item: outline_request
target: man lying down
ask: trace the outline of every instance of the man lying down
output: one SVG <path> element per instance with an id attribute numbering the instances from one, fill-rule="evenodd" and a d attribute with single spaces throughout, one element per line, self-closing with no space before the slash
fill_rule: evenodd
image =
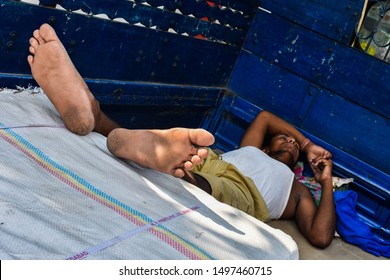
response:
<path id="1" fill-rule="evenodd" d="M 112 154 L 120 158 L 133 161 L 140 165 L 184 179 L 202 189 L 220 201 L 237 208 L 263 221 L 274 219 L 295 219 L 297 226 L 310 243 L 323 249 L 330 244 L 334 235 L 336 219 L 332 186 L 332 156 L 328 151 L 314 144 L 291 125 L 271 113 L 264 111 L 260 113 L 246 131 L 238 149 L 226 153 L 219 157 L 206 147 L 214 143 L 213 135 L 202 129 L 175 128 L 164 130 L 132 130 L 121 128 L 101 111 L 99 104 L 78 72 L 52 27 L 44 23 L 40 28 L 34 31 L 30 41 L 28 61 L 34 78 L 57 109 L 66 126 L 70 131 L 79 135 L 85 135 L 93 131 L 97 132 L 107 137 L 107 145 Z M 322 194 L 320 203 L 317 207 L 308 189 L 294 178 L 292 170 L 301 152 L 305 153 L 317 181 L 321 184 Z"/>

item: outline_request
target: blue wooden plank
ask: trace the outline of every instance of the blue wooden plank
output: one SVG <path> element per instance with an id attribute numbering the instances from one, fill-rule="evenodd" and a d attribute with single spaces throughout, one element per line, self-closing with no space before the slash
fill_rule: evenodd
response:
<path id="1" fill-rule="evenodd" d="M 390 174 L 390 167 L 387 162 L 390 157 L 390 149 L 383 149 L 379 156 L 377 151 L 378 147 L 386 147 L 390 133 L 390 120 L 333 93 L 320 88 L 280 67 L 271 64 L 247 52 L 243 52 L 240 56 L 232 75 L 228 88 L 239 96 L 260 107 L 270 111 L 319 138 L 370 164 L 386 173 Z"/>
<path id="2" fill-rule="evenodd" d="M 161 6 L 170 11 L 174 11 L 178 10 L 186 15 L 191 15 L 199 19 L 207 17 L 211 23 L 217 20 L 223 25 L 228 25 L 234 28 L 242 29 L 247 31 L 250 25 L 256 10 L 256 6 L 249 4 L 244 1 L 208 1 L 188 0 L 184 1 L 180 0 L 172 0 L 168 1 L 156 0 L 144 0 L 149 4 L 155 7 Z"/>
<path id="3" fill-rule="evenodd" d="M 0 73 L 0 88 L 15 88 L 19 86 L 22 87 L 27 88 L 31 86 L 37 86 L 36 82 L 35 81 L 32 77 L 31 75 L 9 74 L 4 73 Z"/>
<path id="4" fill-rule="evenodd" d="M 108 105 L 103 104 L 101 107 L 104 112 L 113 120 L 122 126 L 131 129 L 166 129 L 174 127 L 180 127 L 199 128 L 206 112 L 211 109 L 206 107 L 168 106 L 163 104 L 157 105 L 134 105 L 130 104 L 124 105 Z"/>
<path id="5" fill-rule="evenodd" d="M 104 112 L 123 127 L 136 129 L 155 128 L 188 127 L 199 127 L 206 113 L 216 106 L 223 91 L 221 88 L 213 88 L 190 86 L 182 86 L 163 84 L 153 84 L 149 83 L 145 84 L 103 80 L 91 80 L 87 79 L 86 81 L 90 89 L 99 101 Z M 30 75 L 9 75 L 0 73 L 0 95 L 2 88 L 8 87 L 17 91 L 17 87 L 24 87 L 37 86 L 35 82 Z"/>
<path id="6" fill-rule="evenodd" d="M 232 8 L 235 10 L 241 11 L 245 14 L 251 14 L 253 10 L 253 8 L 257 8 L 260 4 L 261 0 L 213 0 L 209 1 L 212 2 L 223 7 L 227 7 Z M 206 1 L 208 0 L 203 0 Z"/>
<path id="7" fill-rule="evenodd" d="M 230 9 L 230 11 L 227 11 L 228 13 L 233 12 L 241 12 L 246 15 L 253 14 L 255 9 L 259 6 L 259 0 L 213 0 L 209 1 L 205 0 L 187 0 L 184 2 L 190 3 L 191 7 L 187 6 L 194 11 L 199 10 L 199 6 L 203 7 L 204 4 L 209 3 L 208 5 L 213 7 L 215 6 L 221 8 L 222 10 L 226 10 Z M 169 10 L 173 10 L 182 7 L 187 4 L 180 0 L 135 0 L 131 2 L 133 2 L 137 4 L 142 3 L 146 3 L 154 7 L 161 6 L 165 7 Z M 57 4 L 63 5 L 64 0 L 40 0 L 40 4 L 50 6 L 54 6 Z M 111 0 L 110 2 L 115 5 Z"/>
<path id="8" fill-rule="evenodd" d="M 279 0 L 265 0 L 261 2 L 261 7 L 265 8 L 273 13 L 278 15 L 314 31 L 345 44 L 350 44 L 351 39 L 353 39 L 356 27 L 363 9 L 364 0 L 303 0 L 299 1 Z"/>
<path id="9" fill-rule="evenodd" d="M 286 20 L 271 14 L 259 11 L 245 45 L 245 49 L 272 64 L 277 65 L 323 88 L 336 93 L 352 101 L 361 106 L 379 114 L 386 118 L 390 118 L 390 65 L 380 60 L 376 59 L 353 48 L 336 42 Z"/>
<path id="10" fill-rule="evenodd" d="M 230 26 L 226 26 L 222 24 L 214 24 L 201 18 L 206 17 L 213 14 L 208 5 L 202 2 L 191 9 L 192 14 L 199 18 L 183 15 L 180 9 L 184 9 L 181 1 L 157 1 L 156 3 L 143 1 L 138 3 L 122 0 L 87 0 L 83 1 L 77 0 L 62 0 L 60 5 L 70 11 L 80 10 L 90 15 L 95 15 L 102 14 L 106 15 L 109 19 L 122 18 L 130 24 L 141 24 L 148 28 L 152 28 L 163 31 L 174 31 L 179 34 L 187 34 L 191 36 L 201 35 L 205 38 L 230 44 L 241 46 L 245 38 L 246 33 L 251 21 L 251 18 L 244 17 L 240 14 L 231 14 L 221 10 L 221 19 L 227 20 Z M 203 8 L 199 9 L 201 4 L 209 10 Z"/>
<path id="11" fill-rule="evenodd" d="M 29 74 L 30 70 L 26 60 L 28 49 L 28 40 L 31 35 L 32 29 L 37 27 L 45 21 L 51 21 L 56 29 L 60 31 L 59 35 L 76 66 L 84 77 L 105 79 L 152 82 L 157 83 L 188 84 L 203 86 L 225 86 L 239 52 L 239 48 L 225 44 L 192 38 L 179 35 L 101 19 L 93 18 L 82 15 L 15 2 L 6 1 L 8 5 L 4 5 L 0 11 L 0 22 L 3 27 L 0 31 L 3 46 L 0 50 L 0 72 L 11 73 Z M 26 24 L 32 28 L 25 28 Z M 10 34 L 16 34 L 13 38 Z"/>
<path id="12" fill-rule="evenodd" d="M 202 127 L 213 133 L 215 137 L 213 148 L 222 152 L 230 151 L 239 147 L 240 141 L 246 129 L 256 116 L 262 109 L 258 106 L 242 98 L 231 92 L 226 92 L 221 100 L 220 105 L 210 112 L 203 121 Z"/>
<path id="13" fill-rule="evenodd" d="M 202 87 L 191 85 L 182 85 L 160 84 L 148 83 L 128 82 L 105 80 L 86 79 L 86 82 L 93 93 L 102 103 L 109 105 L 127 105 L 176 106 L 181 107 L 185 106 L 192 109 L 195 107 L 208 107 L 208 108 L 217 106 L 218 101 L 224 90 L 223 88 L 211 87 Z"/>
<path id="14" fill-rule="evenodd" d="M 216 108 L 220 98 L 224 91 L 223 88 L 204 87 L 185 85 L 182 86 L 178 85 L 163 84 L 141 83 L 105 80 L 85 79 L 89 88 L 100 102 L 105 105 L 121 105 L 144 106 L 172 106 L 192 108 L 199 107 Z M 32 87 L 38 86 L 30 75 L 12 75 L 0 73 L 0 88 Z"/>
<path id="15" fill-rule="evenodd" d="M 325 90 L 321 90 L 312 104 L 309 112 L 302 127 L 305 130 L 313 134 L 318 135 L 324 140 L 347 153 L 379 169 L 390 175 L 390 164 L 389 166 L 390 151 L 387 147 L 390 134 L 390 120 L 384 118 L 341 97 Z M 390 189 L 390 181 L 388 185 Z"/>
<path id="16" fill-rule="evenodd" d="M 311 87 L 311 84 L 299 77 L 246 51 L 242 51 L 235 67 L 228 85 L 229 90 L 236 93 L 242 98 L 265 109 L 282 116 L 288 121 L 296 125 L 300 125 L 303 121 L 299 117 L 302 103 L 305 99 Z"/>

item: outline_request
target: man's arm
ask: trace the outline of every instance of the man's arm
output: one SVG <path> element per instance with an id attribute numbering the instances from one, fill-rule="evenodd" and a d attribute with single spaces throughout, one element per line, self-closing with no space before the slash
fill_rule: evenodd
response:
<path id="1" fill-rule="evenodd" d="M 290 197 L 286 208 L 281 218 L 295 218 L 298 227 L 302 233 L 311 244 L 317 247 L 324 248 L 330 244 L 334 236 L 336 224 L 336 215 L 333 197 L 332 178 L 332 161 L 328 159 L 319 158 L 312 163 L 311 166 L 316 179 L 321 184 L 322 190 L 320 203 L 317 208 L 309 190 L 302 184 L 299 181 L 295 180 L 293 184 Z"/>
<path id="2" fill-rule="evenodd" d="M 250 125 L 244 134 L 242 138 L 240 143 L 240 147 L 247 146 L 254 146 L 262 149 L 266 135 L 272 137 L 279 134 L 286 134 L 291 136 L 296 139 L 299 145 L 303 144 L 306 138 L 294 127 L 292 125 L 278 117 L 267 111 L 261 111 L 256 117 Z"/>
<path id="3" fill-rule="evenodd" d="M 332 156 L 328 151 L 319 146 L 314 144 L 310 141 L 292 125 L 278 117 L 267 111 L 261 111 L 247 129 L 244 134 L 242 138 L 240 143 L 240 147 L 247 146 L 254 146 L 262 150 L 266 136 L 272 137 L 279 134 L 285 134 L 290 136 L 294 138 L 298 143 L 302 151 L 306 153 L 308 161 L 310 162 L 317 158 L 331 158 Z"/>

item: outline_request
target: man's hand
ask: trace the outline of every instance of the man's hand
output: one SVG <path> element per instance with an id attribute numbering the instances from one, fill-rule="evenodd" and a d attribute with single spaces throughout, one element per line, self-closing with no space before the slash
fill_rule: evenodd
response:
<path id="1" fill-rule="evenodd" d="M 332 160 L 330 159 L 319 157 L 321 158 L 314 159 L 310 164 L 312 170 L 314 174 L 316 181 L 320 183 L 323 187 L 325 182 L 329 180 L 330 182 L 332 179 Z"/>
<path id="2" fill-rule="evenodd" d="M 310 142 L 304 149 L 303 151 L 306 152 L 307 156 L 307 159 L 310 164 L 320 158 L 325 159 L 330 159 L 332 158 L 332 154 L 330 152 L 323 148 Z"/>

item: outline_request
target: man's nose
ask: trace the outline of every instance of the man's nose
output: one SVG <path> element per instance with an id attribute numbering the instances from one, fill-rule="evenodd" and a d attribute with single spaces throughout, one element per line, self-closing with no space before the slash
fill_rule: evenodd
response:
<path id="1" fill-rule="evenodd" d="M 296 140 L 294 138 L 290 137 L 288 137 L 287 141 L 292 144 L 294 145 L 296 142 Z"/>
<path id="2" fill-rule="evenodd" d="M 294 139 L 290 137 L 288 137 L 287 141 L 293 143 L 295 143 L 295 139 Z"/>

